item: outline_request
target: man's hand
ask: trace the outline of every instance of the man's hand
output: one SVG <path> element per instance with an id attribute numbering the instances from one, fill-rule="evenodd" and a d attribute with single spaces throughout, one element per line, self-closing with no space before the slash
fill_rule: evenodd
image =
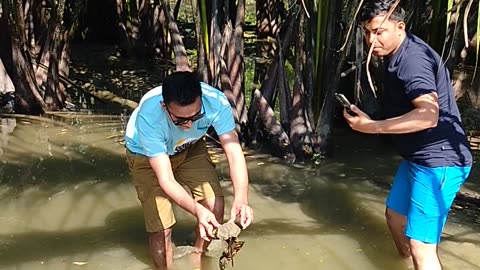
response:
<path id="1" fill-rule="evenodd" d="M 348 124 L 349 124 L 352 129 L 363 133 L 367 133 L 374 134 L 378 133 L 376 127 L 376 121 L 373 120 L 365 113 L 356 106 L 355 105 L 351 105 L 350 109 L 358 115 L 354 116 L 353 116 L 349 114 L 345 109 L 343 113 L 343 114 Z"/>
<path id="2" fill-rule="evenodd" d="M 207 241 L 210 241 L 213 237 L 214 239 L 214 229 L 220 226 L 220 225 L 216 219 L 214 214 L 202 205 L 198 203 L 197 202 L 196 210 L 196 214 L 199 232 L 201 238 Z"/>
<path id="3" fill-rule="evenodd" d="M 235 222 L 236 218 L 239 217 L 240 219 L 240 224 L 242 228 L 243 229 L 247 228 L 251 223 L 253 220 L 253 211 L 251 207 L 245 202 L 243 202 L 235 200 L 233 203 L 231 210 L 231 217 L 229 221 L 227 222 Z"/>

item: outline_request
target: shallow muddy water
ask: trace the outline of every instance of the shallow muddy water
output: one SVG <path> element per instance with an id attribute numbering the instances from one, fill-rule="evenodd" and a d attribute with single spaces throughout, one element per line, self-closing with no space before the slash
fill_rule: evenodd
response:
<path id="1" fill-rule="evenodd" d="M 56 270 L 73 269 L 152 269 L 147 250 L 147 236 L 144 230 L 142 212 L 133 187 L 130 182 L 124 155 L 124 147 L 119 141 L 126 120 L 120 116 L 59 113 L 45 118 L 1 117 L 0 148 L 0 269 Z M 335 157 L 325 161 L 320 166 L 304 168 L 289 166 L 265 155 L 251 153 L 247 155 L 250 178 L 250 203 L 255 211 L 255 222 L 239 236 L 246 243 L 234 259 L 234 269 L 263 269 L 267 270 L 298 269 L 352 269 L 359 270 L 390 269 L 407 269 L 397 255 L 384 221 L 384 204 L 390 182 L 399 158 L 392 153 L 372 146 L 371 139 L 346 132 L 339 132 L 336 136 Z M 440 252 L 445 269 L 480 269 L 480 225 L 465 211 L 455 211 L 450 217 L 440 245 Z M 177 208 L 177 223 L 174 228 L 174 239 L 177 246 L 189 245 L 193 240 L 194 219 Z M 227 208 L 231 201 L 231 187 L 226 166 L 222 156 L 215 153 L 226 196 Z M 205 270 L 218 269 L 218 251 L 214 248 L 205 261 Z M 177 269 L 192 269 L 187 255 L 174 261 Z M 474 174 L 463 189 L 479 192 L 479 185 Z"/>

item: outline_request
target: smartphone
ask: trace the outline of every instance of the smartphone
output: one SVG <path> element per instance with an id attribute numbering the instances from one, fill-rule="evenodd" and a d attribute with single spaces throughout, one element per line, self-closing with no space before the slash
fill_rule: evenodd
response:
<path id="1" fill-rule="evenodd" d="M 335 93 L 335 96 L 337 100 L 347 112 L 348 113 L 353 116 L 356 116 L 357 114 L 351 110 L 350 105 L 351 107 L 351 104 L 347 98 L 342 94 L 338 93 Z"/>

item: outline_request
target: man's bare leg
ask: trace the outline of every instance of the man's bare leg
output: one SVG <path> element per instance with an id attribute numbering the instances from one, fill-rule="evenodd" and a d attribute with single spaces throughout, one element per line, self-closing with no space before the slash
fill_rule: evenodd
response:
<path id="1" fill-rule="evenodd" d="M 387 207 L 385 214 L 387 223 L 397 249 L 399 253 L 405 260 L 408 265 L 412 265 L 412 256 L 411 252 L 409 239 L 405 235 L 405 229 L 407 220 L 406 216 L 402 215 L 391 209 Z"/>
<path id="2" fill-rule="evenodd" d="M 215 216 L 218 222 L 221 223 L 223 222 L 224 208 L 224 197 L 215 197 L 200 201 L 198 202 L 214 213 Z M 194 266 L 194 269 L 201 269 L 201 258 L 210 243 L 210 242 L 203 240 L 200 236 L 198 229 L 197 228 L 196 234 L 196 238 L 194 247 L 195 251 L 192 255 L 193 262 Z"/>
<path id="3" fill-rule="evenodd" d="M 414 265 L 416 270 L 441 270 L 442 268 L 438 254 L 438 244 L 427 244 L 416 240 L 410 239 L 410 243 L 413 260 Z"/>
<path id="4" fill-rule="evenodd" d="M 150 233 L 149 238 L 149 246 L 151 255 L 154 261 L 155 266 L 160 270 L 171 269 L 173 264 L 173 258 L 172 260 L 173 253 L 172 249 L 171 234 L 172 230 L 173 229 L 169 228 L 159 232 Z"/>

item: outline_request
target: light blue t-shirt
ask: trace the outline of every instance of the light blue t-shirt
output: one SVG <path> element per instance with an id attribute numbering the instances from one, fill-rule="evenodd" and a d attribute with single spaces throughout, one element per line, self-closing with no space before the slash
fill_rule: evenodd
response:
<path id="1" fill-rule="evenodd" d="M 160 106 L 163 100 L 162 91 L 162 85 L 151 90 L 144 95 L 141 100 L 138 107 L 134 110 L 127 124 L 125 139 L 126 139 L 126 147 L 132 152 L 149 157 L 154 157 L 166 153 L 169 155 L 173 155 L 182 151 L 205 135 L 209 127 L 213 126 L 217 134 L 221 135 L 234 130 L 235 124 L 231 107 L 225 95 L 217 89 L 202 82 L 201 84 L 202 94 L 201 98 L 202 102 L 202 111 L 206 115 L 193 123 L 192 128 L 187 130 L 183 130 L 174 125 L 170 118 L 167 111 Z"/>

